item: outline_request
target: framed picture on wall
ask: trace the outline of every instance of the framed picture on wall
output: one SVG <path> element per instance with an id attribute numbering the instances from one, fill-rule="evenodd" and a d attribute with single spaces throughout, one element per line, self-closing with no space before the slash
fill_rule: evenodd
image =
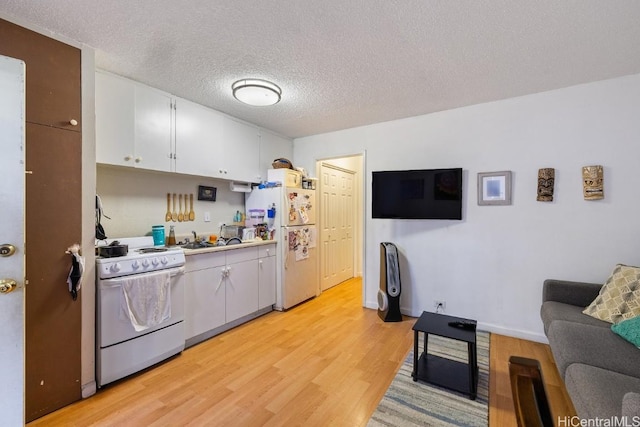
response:
<path id="1" fill-rule="evenodd" d="M 478 173 L 478 205 L 511 205 L 511 171 L 501 171 L 497 172 L 488 172 Z"/>
<path id="2" fill-rule="evenodd" d="M 216 201 L 216 195 L 217 191 L 216 187 L 204 186 L 199 185 L 198 188 L 198 200 L 211 201 Z"/>

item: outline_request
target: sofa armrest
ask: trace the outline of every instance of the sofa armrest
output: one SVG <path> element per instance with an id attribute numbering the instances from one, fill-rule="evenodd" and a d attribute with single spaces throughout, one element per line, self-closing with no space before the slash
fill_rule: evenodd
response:
<path id="1" fill-rule="evenodd" d="M 584 307 L 588 306 L 597 296 L 603 285 L 599 284 L 582 282 L 576 282 L 552 279 L 546 279 L 543 284 L 543 303 L 549 301 L 554 301 Z"/>
<path id="2" fill-rule="evenodd" d="M 640 416 L 640 394 L 633 392 L 629 392 L 624 395 L 622 405 L 622 416 L 631 419 L 638 419 Z"/>

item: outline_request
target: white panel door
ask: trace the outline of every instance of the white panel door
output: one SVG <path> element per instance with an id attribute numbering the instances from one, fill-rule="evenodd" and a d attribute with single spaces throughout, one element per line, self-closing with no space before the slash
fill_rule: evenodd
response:
<path id="1" fill-rule="evenodd" d="M 16 249 L 15 254 L 8 256 L 0 256 L 0 278 L 6 287 L 15 280 L 17 287 L 8 293 L 0 293 L 0 336 L 0 360 L 2 360 L 2 371 L 0 385 L 0 416 L 3 425 L 24 425 L 24 294 L 23 290 L 24 270 L 24 190 L 25 172 L 24 168 L 25 156 L 25 62 L 0 55 L 0 147 L 2 151 L 0 158 L 0 168 L 2 175 L 0 182 L 0 203 L 5 214 L 0 222 L 0 245 L 12 244 Z"/>
<path id="2" fill-rule="evenodd" d="M 354 245 L 353 236 L 355 209 L 355 203 L 353 181 L 354 173 L 324 164 L 321 167 L 320 179 L 321 209 L 320 227 L 321 259 L 321 290 L 326 290 L 352 277 L 354 272 Z"/>
<path id="3" fill-rule="evenodd" d="M 339 200 L 338 214 L 340 218 L 338 225 L 338 253 L 337 266 L 338 264 L 337 279 L 341 282 L 349 279 L 354 276 L 354 242 L 353 238 L 354 232 L 355 203 L 354 192 L 354 174 L 342 171 L 337 171 L 338 181 L 338 202 Z"/>

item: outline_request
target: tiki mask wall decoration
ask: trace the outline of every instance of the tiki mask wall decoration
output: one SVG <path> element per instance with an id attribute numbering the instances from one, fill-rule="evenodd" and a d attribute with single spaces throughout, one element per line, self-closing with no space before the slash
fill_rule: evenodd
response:
<path id="1" fill-rule="evenodd" d="M 538 172 L 537 202 L 538 201 L 550 202 L 553 201 L 554 188 L 555 174 L 555 168 L 541 168 Z"/>
<path id="2" fill-rule="evenodd" d="M 595 165 L 593 166 L 585 166 L 582 168 L 583 186 L 583 194 L 585 200 L 598 200 L 604 198 L 603 183 L 603 166 L 599 165 Z"/>

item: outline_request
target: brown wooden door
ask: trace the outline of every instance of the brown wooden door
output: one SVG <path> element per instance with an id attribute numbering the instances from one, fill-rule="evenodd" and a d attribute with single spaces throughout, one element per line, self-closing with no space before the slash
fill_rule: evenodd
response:
<path id="1" fill-rule="evenodd" d="M 21 59 L 25 61 L 27 66 L 26 93 L 27 122 L 37 123 L 80 132 L 81 128 L 81 57 L 78 49 L 6 21 L 0 19 L 0 51 L 3 55 Z M 71 124 L 72 119 L 76 121 L 76 125 Z"/>
<path id="2" fill-rule="evenodd" d="M 25 246 L 25 421 L 30 421 L 71 403 L 81 398 L 81 296 L 74 302 L 68 291 L 67 279 L 71 266 L 71 257 L 64 252 L 70 245 L 81 241 L 81 145 L 80 50 L 0 19 L 0 54 L 24 60 L 26 67 L 26 149 Z M 76 127 L 69 123 L 72 119 L 77 121 Z"/>
<path id="3" fill-rule="evenodd" d="M 68 290 L 67 279 L 71 266 L 71 257 L 64 251 L 74 243 L 79 243 L 81 238 L 81 172 L 79 167 L 69 167 L 81 163 L 81 137 L 79 133 L 36 124 L 27 124 L 26 133 L 27 144 L 26 159 L 26 170 L 32 172 L 26 176 L 26 277 L 26 361 L 25 383 L 26 389 L 26 417 L 29 421 L 81 399 L 81 296 L 74 302 Z"/>

